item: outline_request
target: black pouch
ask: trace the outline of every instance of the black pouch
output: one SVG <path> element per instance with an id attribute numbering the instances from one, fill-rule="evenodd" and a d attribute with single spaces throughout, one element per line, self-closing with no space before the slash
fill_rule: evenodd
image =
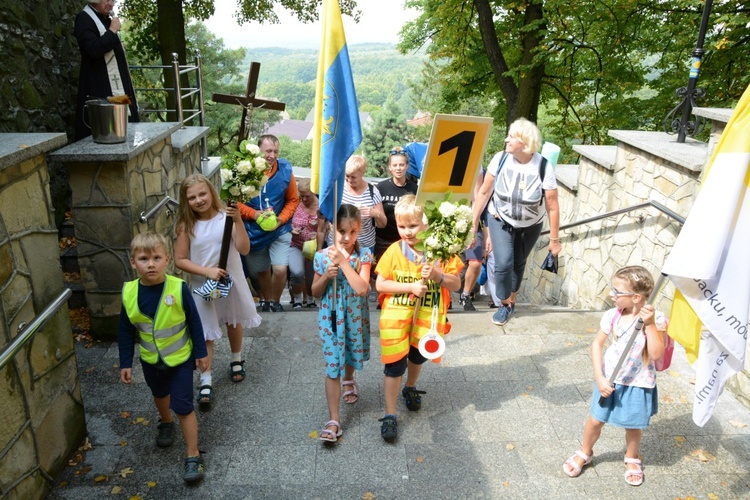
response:
<path id="1" fill-rule="evenodd" d="M 540 267 L 544 270 L 557 274 L 558 270 L 558 257 L 554 255 L 550 250 L 548 254 Z"/>

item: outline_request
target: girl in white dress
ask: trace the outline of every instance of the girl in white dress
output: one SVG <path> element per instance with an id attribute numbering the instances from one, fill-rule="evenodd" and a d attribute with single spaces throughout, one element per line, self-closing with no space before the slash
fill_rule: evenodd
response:
<path id="1" fill-rule="evenodd" d="M 240 254 L 247 254 L 250 249 L 250 242 L 238 209 L 232 206 L 226 207 L 209 181 L 204 175 L 196 174 L 187 177 L 181 184 L 175 248 L 175 266 L 188 274 L 192 288 L 199 288 L 209 279 L 218 281 L 228 275 L 233 278 L 233 284 L 227 296 L 212 300 L 195 299 L 200 314 L 208 350 L 208 367 L 200 376 L 200 385 L 197 400 L 200 405 L 210 405 L 213 400 L 212 373 L 213 342 L 222 336 L 221 324 L 226 325 L 231 352 L 230 374 L 232 382 L 241 382 L 246 377 L 245 362 L 242 358 L 243 327 L 248 328 L 256 327 L 262 322 L 242 270 Z M 226 217 L 231 217 L 234 222 L 226 269 L 218 267 Z"/>

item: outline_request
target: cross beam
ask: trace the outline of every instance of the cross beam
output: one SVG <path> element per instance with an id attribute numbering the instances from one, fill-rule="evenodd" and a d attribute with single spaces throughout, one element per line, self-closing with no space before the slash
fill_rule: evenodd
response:
<path id="1" fill-rule="evenodd" d="M 241 96 L 226 94 L 212 94 L 212 99 L 214 102 L 227 104 L 240 105 L 243 109 L 239 134 L 238 143 L 245 139 L 248 132 L 246 128 L 248 109 L 257 108 L 262 108 L 270 110 L 285 111 L 285 103 L 255 98 L 260 68 L 260 63 L 256 62 L 252 62 L 250 66 L 245 95 Z"/>

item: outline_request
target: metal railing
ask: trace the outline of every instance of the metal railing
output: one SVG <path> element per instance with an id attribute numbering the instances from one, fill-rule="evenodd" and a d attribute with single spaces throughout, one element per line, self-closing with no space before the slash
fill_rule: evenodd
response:
<path id="1" fill-rule="evenodd" d="M 636 210 L 649 207 L 653 207 L 681 224 L 684 224 L 685 218 L 658 202 L 650 200 L 649 201 L 628 207 L 615 210 L 560 226 L 558 231 L 560 231 L 599 220 L 606 218 L 630 212 Z M 549 234 L 550 230 L 545 230 L 540 234 Z"/>
<path id="2" fill-rule="evenodd" d="M 179 203 L 168 195 L 164 195 L 166 196 L 147 212 L 141 212 L 140 217 L 140 222 L 145 223 L 157 213 L 166 205 L 169 204 L 175 207 L 179 207 Z M 168 206 L 168 215 L 174 213 Z"/>
<path id="3" fill-rule="evenodd" d="M 55 299 L 37 316 L 29 323 L 21 323 L 18 328 L 19 332 L 18 336 L 7 346 L 0 353 L 0 370 L 2 370 L 28 342 L 36 333 L 62 305 L 66 303 L 68 299 L 72 294 L 71 289 L 66 289 Z"/>
<path id="4" fill-rule="evenodd" d="M 195 49 L 195 63 L 191 65 L 179 65 L 178 53 L 172 53 L 173 60 L 171 65 L 141 65 L 130 66 L 130 70 L 161 70 L 163 75 L 164 70 L 171 69 L 173 77 L 173 87 L 151 88 L 134 88 L 136 92 L 151 93 L 173 93 L 176 109 L 141 109 L 140 112 L 149 113 L 162 113 L 175 112 L 182 128 L 186 128 L 186 122 L 193 123 L 197 117 L 199 126 L 205 126 L 205 114 L 202 82 L 201 57 L 199 51 Z M 181 75 L 188 75 L 194 71 L 196 75 L 196 87 L 182 87 L 180 80 Z M 201 161 L 208 160 L 207 145 L 205 135 L 201 140 Z M 183 99 L 191 98 L 197 96 L 190 101 L 198 103 L 196 108 L 183 109 Z M 163 82 L 167 80 L 165 75 Z M 188 117 L 184 115 L 190 113 Z"/>

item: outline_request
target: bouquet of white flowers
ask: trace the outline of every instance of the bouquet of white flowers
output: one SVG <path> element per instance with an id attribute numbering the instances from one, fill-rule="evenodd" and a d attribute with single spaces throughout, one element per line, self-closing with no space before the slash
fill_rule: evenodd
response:
<path id="1" fill-rule="evenodd" d="M 220 173 L 222 181 L 220 197 L 224 199 L 230 199 L 246 201 L 260 194 L 260 189 L 269 181 L 266 172 L 269 167 L 258 146 L 245 139 L 240 144 L 238 148 L 223 156 Z"/>
<path id="2" fill-rule="evenodd" d="M 423 251 L 426 261 L 445 261 L 461 253 L 473 239 L 475 234 L 471 231 L 472 223 L 472 210 L 467 199 L 462 199 L 457 202 L 451 202 L 452 192 L 447 192 L 443 200 L 435 202 L 429 200 L 425 202 L 424 213 L 427 220 L 428 228 L 417 235 L 421 241 L 417 244 L 417 249 Z"/>

